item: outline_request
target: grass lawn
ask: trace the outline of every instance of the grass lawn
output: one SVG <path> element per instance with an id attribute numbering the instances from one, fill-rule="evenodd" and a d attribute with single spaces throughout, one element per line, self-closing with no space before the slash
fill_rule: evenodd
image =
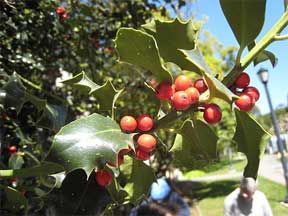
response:
<path id="1" fill-rule="evenodd" d="M 196 200 L 198 206 L 203 216 L 217 216 L 223 215 L 223 205 L 225 197 L 239 185 L 239 179 L 230 179 L 230 180 L 210 182 L 200 183 L 194 183 L 193 189 L 185 191 L 191 191 L 186 196 L 193 200 Z M 264 192 L 269 202 L 273 212 L 274 216 L 288 216 L 288 209 L 280 204 L 280 201 L 284 199 L 285 193 L 285 188 L 284 186 L 266 179 L 267 178 L 259 177 L 259 184 L 258 189 L 263 192 Z"/>
<path id="2" fill-rule="evenodd" d="M 225 180 L 210 182 L 196 182 L 187 181 L 181 183 L 180 188 L 183 193 L 187 198 L 188 196 L 192 203 L 196 204 L 197 208 L 200 209 L 203 216 L 218 216 L 223 215 L 223 206 L 225 197 L 236 188 L 239 186 L 239 179 L 234 179 Z M 266 196 L 269 202 L 273 212 L 273 216 L 288 216 L 288 209 L 279 203 L 284 199 L 286 191 L 285 186 L 271 181 L 262 177 L 258 177 L 258 189 L 263 192 Z M 225 174 L 229 173 L 229 165 L 226 159 L 219 162 L 211 165 L 209 165 L 201 170 L 192 171 L 184 174 L 185 177 L 190 179 L 193 181 L 193 178 L 203 176 L 209 176 Z M 246 164 L 246 160 L 237 160 L 233 162 L 233 167 L 236 172 L 243 172 L 244 168 Z M 192 212 L 195 212 L 195 209 L 192 209 Z"/>
<path id="3" fill-rule="evenodd" d="M 195 170 L 184 173 L 184 176 L 189 179 L 192 179 L 196 177 L 207 176 L 218 175 L 223 174 L 227 174 L 229 171 L 229 165 L 228 160 L 221 160 L 221 161 L 209 165 L 200 170 Z M 246 160 L 234 160 L 232 163 L 233 169 L 237 172 L 243 172 L 244 168 L 246 164 Z"/>

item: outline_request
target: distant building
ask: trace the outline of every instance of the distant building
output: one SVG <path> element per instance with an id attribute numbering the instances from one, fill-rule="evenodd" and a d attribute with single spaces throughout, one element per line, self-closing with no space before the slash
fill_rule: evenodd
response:
<path id="1" fill-rule="evenodd" d="M 279 151 L 278 149 L 277 142 L 277 138 L 275 135 L 270 138 L 266 147 L 266 152 L 270 154 L 273 154 L 278 152 Z M 288 152 L 287 151 L 288 138 L 288 134 L 281 134 L 280 136 L 282 140 L 283 144 L 284 151 Z"/>

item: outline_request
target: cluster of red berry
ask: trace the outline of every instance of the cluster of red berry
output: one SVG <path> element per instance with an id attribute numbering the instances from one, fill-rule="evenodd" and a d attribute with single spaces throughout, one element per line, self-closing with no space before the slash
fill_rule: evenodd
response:
<path id="1" fill-rule="evenodd" d="M 242 72 L 237 78 L 233 84 L 234 85 L 230 86 L 230 90 L 236 94 L 239 95 L 239 100 L 238 98 L 235 102 L 235 104 L 241 111 L 246 112 L 251 111 L 253 108 L 257 100 L 258 102 L 260 95 L 260 94 L 257 88 L 253 87 L 254 86 L 249 86 L 250 82 L 250 78 L 248 74 L 244 72 Z"/>
<path id="2" fill-rule="evenodd" d="M 136 135 L 137 139 L 137 146 L 135 154 L 138 159 L 142 160 L 146 160 L 150 158 L 151 152 L 155 149 L 157 142 L 153 135 L 147 133 L 153 128 L 154 124 L 153 119 L 147 114 L 142 114 L 136 119 L 131 116 L 125 116 L 121 118 L 120 122 L 120 126 L 123 131 L 127 133 L 132 133 L 137 130 L 141 132 L 141 134 Z M 113 177 L 111 173 L 107 170 L 96 170 L 95 175 L 96 182 L 101 186 L 105 186 L 109 185 L 112 181 Z M 118 168 L 124 161 L 124 155 L 131 151 L 130 147 L 127 149 L 123 149 L 119 151 L 118 158 Z M 109 162 L 106 163 L 112 167 L 116 167 L 115 163 Z"/>
<path id="3" fill-rule="evenodd" d="M 159 100 L 171 100 L 173 107 L 177 110 L 182 111 L 188 109 L 191 105 L 199 103 L 200 94 L 204 93 L 208 88 L 204 80 L 202 79 L 197 79 L 192 87 L 192 80 L 188 77 L 184 75 L 179 75 L 176 79 L 174 84 L 161 83 L 155 88 L 156 96 Z M 204 107 L 203 117 L 208 123 L 213 124 L 217 123 L 221 120 L 222 114 L 220 107 L 216 104 L 212 103 L 210 104 L 206 104 L 200 105 Z"/>
<path id="4" fill-rule="evenodd" d="M 187 110 L 190 106 L 199 102 L 200 94 L 204 93 L 208 89 L 204 79 L 198 79 L 193 84 L 190 78 L 184 75 L 180 75 L 176 79 L 174 84 L 161 83 L 155 87 L 156 97 L 160 100 L 167 100 L 171 101 L 172 105 L 175 109 L 180 111 Z M 136 150 L 135 154 L 138 159 L 142 160 L 146 160 L 150 158 L 151 152 L 155 149 L 157 142 L 154 136 L 148 133 L 154 126 L 154 120 L 147 114 L 142 114 L 136 119 L 131 116 L 124 116 L 120 121 L 120 126 L 123 131 L 127 133 L 132 133 L 137 130 L 141 133 L 136 135 Z M 243 71 L 237 78 L 230 88 L 235 94 L 239 95 L 239 99 L 235 100 L 235 105 L 242 111 L 250 111 L 254 106 L 260 95 L 256 87 L 249 86 L 250 80 L 249 75 Z M 222 112 L 220 107 L 214 103 L 198 105 L 203 108 L 203 119 L 210 124 L 218 123 L 222 117 Z M 98 184 L 102 186 L 107 186 L 112 182 L 113 176 L 108 170 L 97 170 L 95 178 Z M 118 155 L 118 167 L 124 162 L 124 154 L 130 152 L 131 148 L 127 149 L 122 149 Z M 117 167 L 113 162 L 107 162 L 110 166 Z"/>
<path id="5" fill-rule="evenodd" d="M 136 157 L 141 160 L 146 160 L 150 158 L 151 154 L 151 152 L 155 149 L 157 142 L 154 136 L 148 133 L 153 127 L 154 126 L 154 122 L 152 118 L 147 114 L 141 114 L 135 121 L 135 118 L 131 116 L 125 116 L 121 118 L 120 125 L 121 129 L 125 132 L 131 133 L 138 129 L 141 133 L 140 135 L 136 135 L 137 139 Z"/>
<path id="6" fill-rule="evenodd" d="M 66 10 L 65 7 L 61 6 L 58 6 L 56 9 L 56 14 L 60 17 L 58 18 L 62 21 L 65 20 L 69 18 L 69 14 L 65 12 L 67 11 Z"/>

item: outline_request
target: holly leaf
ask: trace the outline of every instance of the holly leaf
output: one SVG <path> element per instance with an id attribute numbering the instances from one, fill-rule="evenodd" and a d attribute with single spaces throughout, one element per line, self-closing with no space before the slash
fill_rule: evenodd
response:
<path id="1" fill-rule="evenodd" d="M 113 179 L 110 185 L 106 186 L 106 188 L 108 191 L 110 195 L 114 202 L 114 203 L 119 204 L 117 205 L 124 204 L 128 199 L 128 193 L 124 190 L 123 186 L 122 188 L 121 186 L 116 178 L 113 178 Z M 126 161 L 125 162 L 126 164 Z"/>
<path id="2" fill-rule="evenodd" d="M 98 185 L 95 180 L 95 175 L 94 171 L 88 178 L 84 170 L 78 169 L 69 173 L 63 181 L 60 188 L 54 188 L 52 192 L 44 199 L 51 199 L 54 205 L 55 215 L 100 215 L 107 205 L 111 203 L 111 199 L 108 192 L 105 188 Z"/>
<path id="3" fill-rule="evenodd" d="M 86 74 L 85 72 L 81 72 L 75 76 L 62 82 L 65 84 L 75 86 L 75 88 L 83 92 L 87 92 L 98 100 L 99 104 L 99 109 L 102 110 L 111 110 L 114 106 L 114 104 L 120 94 L 121 94 L 122 90 L 116 90 L 113 85 L 110 81 L 108 81 L 104 84 L 101 86 L 92 81 Z"/>
<path id="4" fill-rule="evenodd" d="M 253 62 L 255 67 L 258 64 L 267 60 L 269 60 L 273 67 L 275 67 L 278 61 L 277 57 L 271 52 L 266 50 L 262 50 L 264 51 L 261 51 L 255 58 Z M 254 41 L 248 45 L 249 52 L 256 44 L 256 42 Z"/>
<path id="5" fill-rule="evenodd" d="M 139 66 L 151 71 L 157 80 L 157 81 L 162 82 L 172 83 L 173 78 L 168 70 L 166 69 L 161 60 L 158 48 L 155 39 L 150 35 L 142 31 L 129 28 L 120 28 L 117 33 L 115 41 L 115 47 L 117 50 L 119 57 L 119 61 L 125 62 Z"/>
<path id="6" fill-rule="evenodd" d="M 67 112 L 68 107 L 64 104 L 60 105 L 56 105 L 48 104 L 47 101 L 29 93 L 18 76 L 17 73 L 13 73 L 9 78 L 8 82 L 3 87 L 5 97 L 4 98 L 4 107 L 14 107 L 17 113 L 19 113 L 25 103 L 29 101 L 36 107 L 38 111 L 42 112 L 42 113 L 38 120 L 36 124 L 40 127 L 46 128 L 54 131 L 58 131 L 65 123 Z"/>
<path id="7" fill-rule="evenodd" d="M 210 127 L 205 123 L 199 120 L 198 120 L 193 124 L 192 120 L 188 120 L 184 122 L 184 123 L 178 133 L 175 140 L 170 152 L 174 153 L 174 157 L 173 162 L 176 166 L 186 169 L 191 169 L 198 168 L 205 165 L 209 162 L 216 158 L 216 146 L 218 138 Z"/>
<path id="8" fill-rule="evenodd" d="M 25 92 L 26 90 L 20 79 L 16 76 L 16 73 L 13 73 L 9 78 L 8 82 L 3 86 L 4 94 L 5 95 L 4 100 L 4 105 L 6 108 L 9 107 L 14 107 L 17 113 L 19 113 L 22 108 L 24 104 L 27 100 L 25 96 Z"/>
<path id="9" fill-rule="evenodd" d="M 150 107 L 149 113 L 152 118 L 156 119 L 159 112 L 161 106 L 161 102 L 160 101 L 155 95 L 156 94 L 154 88 L 149 85 L 146 83 L 145 82 L 144 91 L 146 96 L 147 97 L 143 98 L 143 104 L 150 104 L 149 109 Z"/>
<path id="10" fill-rule="evenodd" d="M 117 158 L 118 152 L 122 149 L 126 149 L 129 145 L 133 145 L 133 134 L 127 134 L 122 132 L 118 124 L 110 118 L 97 114 L 92 114 L 90 116 L 76 120 L 64 126 L 54 138 L 50 151 L 46 159 L 47 161 L 51 161 L 59 164 L 63 166 L 67 173 L 78 168 L 85 170 L 88 177 L 93 169 L 98 166 L 98 164 L 102 159 L 110 161 L 117 165 Z"/>
<path id="11" fill-rule="evenodd" d="M 130 156 L 125 156 L 125 163 L 121 165 L 120 169 L 122 173 L 125 177 L 126 183 L 124 190 L 128 193 L 128 197 L 129 201 L 135 205 L 139 204 L 140 201 L 148 195 L 151 185 L 156 179 L 152 168 L 146 165 L 144 162 L 134 158 L 128 157 Z"/>
<path id="12" fill-rule="evenodd" d="M 263 26 L 265 17 L 265 12 L 266 0 L 258 1 L 260 0 L 239 0 L 235 1 L 227 0 L 220 0 L 221 7 L 224 14 L 237 40 L 240 45 L 240 50 L 243 49 L 255 39 L 260 32 Z"/>
<path id="13" fill-rule="evenodd" d="M 69 107 L 65 105 L 45 104 L 42 114 L 38 120 L 37 122 L 37 126 L 40 127 L 44 128 L 51 129 L 56 132 L 60 130 L 61 127 L 65 124 L 67 116 L 68 108 Z"/>
<path id="14" fill-rule="evenodd" d="M 214 77 L 212 73 L 206 63 L 199 49 L 197 47 L 193 50 L 181 50 L 186 57 L 186 59 L 192 62 L 198 69 L 198 71 L 203 77 L 206 82 L 207 86 L 209 90 L 209 96 L 208 100 L 210 100 L 215 97 L 219 98 L 231 104 L 236 98 L 237 100 L 237 96 L 228 89 L 221 81 Z"/>
<path id="15" fill-rule="evenodd" d="M 26 211 L 28 204 L 28 202 L 26 198 L 19 192 L 15 189 L 10 187 L 7 187 L 0 185 L 0 189 L 5 191 L 5 198 L 2 200 L 1 198 L 1 209 L 3 210 L 7 210 L 14 213 L 20 213 Z"/>
<path id="16" fill-rule="evenodd" d="M 225 101 L 230 104 L 239 97 L 232 92 L 219 80 L 212 75 L 213 74 L 203 72 L 202 74 L 205 81 L 209 89 L 209 100 L 213 99 L 215 97 L 219 98 Z"/>
<path id="17" fill-rule="evenodd" d="M 42 162 L 42 163 L 33 167 L 18 169 L 0 170 L 0 176 L 1 178 L 22 177 L 38 176 L 45 175 L 49 175 L 61 172 L 65 169 L 61 166 L 61 165 L 49 162 Z"/>
<path id="18" fill-rule="evenodd" d="M 9 159 L 8 164 L 9 169 L 21 169 L 23 164 L 24 164 L 24 161 L 22 156 L 17 154 L 12 154 L 14 155 L 11 155 Z"/>
<path id="19" fill-rule="evenodd" d="M 176 64 L 183 70 L 187 70 L 198 71 L 198 67 L 194 65 L 194 63 L 186 59 L 184 54 L 179 49 L 188 50 L 193 50 L 195 47 L 199 29 L 193 25 L 192 20 L 190 19 L 184 22 L 177 18 L 171 21 L 164 21 L 156 20 L 149 25 L 143 25 L 142 27 L 155 38 L 160 52 L 161 57 L 167 62 L 172 62 Z M 173 37 L 167 37 L 167 35 L 173 35 Z M 154 28 L 152 27 L 154 22 Z"/>
<path id="20" fill-rule="evenodd" d="M 252 116 L 248 113 L 242 112 L 237 109 L 235 109 L 236 120 L 237 124 L 235 133 L 233 139 L 238 145 L 238 151 L 243 153 L 246 155 L 248 162 L 245 168 L 244 173 L 244 177 L 252 177 L 256 179 L 259 166 L 260 159 L 264 153 L 267 141 L 270 135 Z"/>

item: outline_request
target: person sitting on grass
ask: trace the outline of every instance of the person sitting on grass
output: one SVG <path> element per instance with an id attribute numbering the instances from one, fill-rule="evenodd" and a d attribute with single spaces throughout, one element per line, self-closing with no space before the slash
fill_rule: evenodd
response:
<path id="1" fill-rule="evenodd" d="M 265 195 L 261 192 L 256 189 L 257 185 L 254 179 L 249 177 L 245 178 L 243 176 L 240 183 L 240 187 L 236 189 L 227 196 L 224 201 L 224 216 L 273 216 L 269 203 Z"/>

